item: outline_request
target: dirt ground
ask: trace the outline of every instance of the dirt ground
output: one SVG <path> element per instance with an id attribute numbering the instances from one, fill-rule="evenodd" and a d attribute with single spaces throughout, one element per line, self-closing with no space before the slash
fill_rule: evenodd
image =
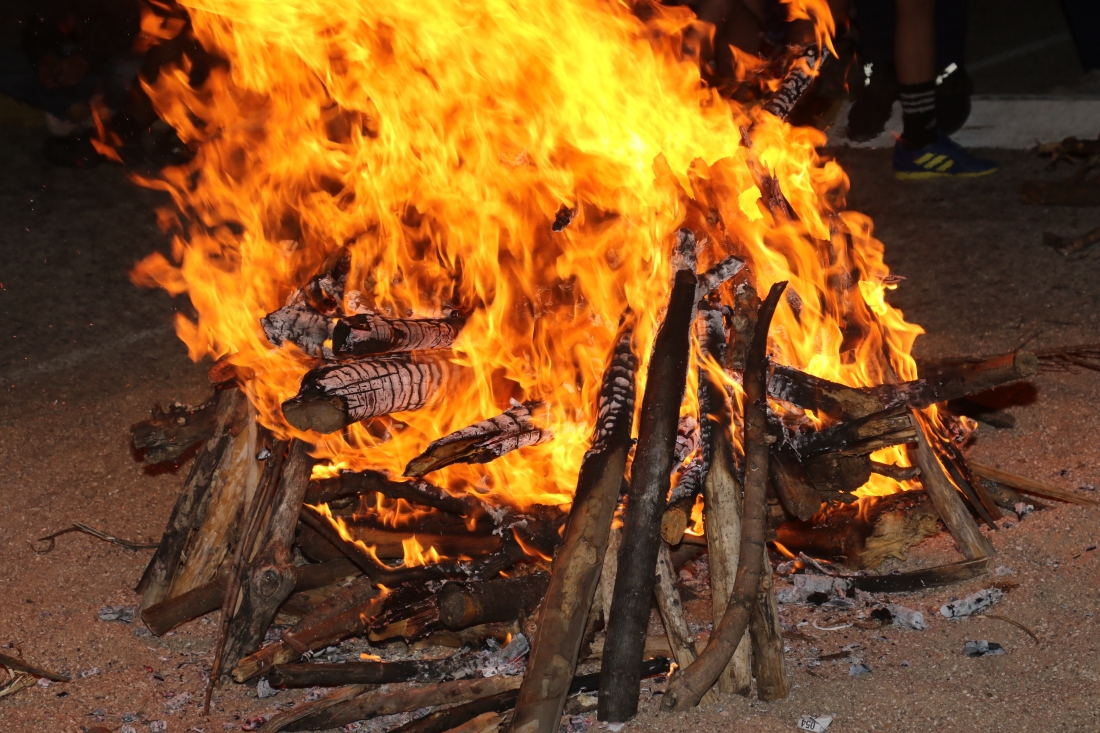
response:
<path id="1" fill-rule="evenodd" d="M 193 365 L 171 331 L 172 312 L 186 303 L 129 284 L 126 272 L 135 260 L 164 243 L 153 223 L 159 195 L 136 188 L 116 166 L 80 171 L 50 168 L 40 155 L 41 130 L 0 129 L 0 340 L 0 372 L 6 386 L 0 401 L 0 641 L 33 664 L 74 674 L 74 681 L 34 687 L 0 700 L 0 733 L 72 732 L 98 725 L 117 732 L 125 723 L 142 732 L 163 719 L 169 732 L 239 730 L 244 719 L 305 697 L 301 690 L 258 701 L 253 687 L 219 690 L 209 719 L 198 708 L 216 624 L 200 619 L 161 639 L 145 635 L 140 624 L 98 621 L 97 608 L 137 603 L 132 589 L 149 556 L 77 534 L 63 535 L 48 555 L 33 552 L 33 539 L 80 521 L 122 537 L 147 542 L 159 537 L 183 477 L 179 474 L 148 475 L 130 455 L 127 429 L 156 403 L 201 401 L 207 394 L 203 365 Z M 647 701 L 628 731 L 793 731 L 801 714 L 835 715 L 830 731 L 1092 731 L 1100 729 L 1100 602 L 1100 509 L 1056 504 L 992 534 L 1002 575 L 889 599 L 924 612 L 932 625 L 924 632 L 854 626 L 835 631 L 818 630 L 858 620 L 858 613 L 785 606 L 782 615 L 804 638 L 790 640 L 787 659 L 796 686 L 788 700 L 768 705 L 731 697 L 681 716 L 654 715 L 660 698 Z M 1100 251 L 1069 260 L 1040 245 L 1041 232 L 1077 233 L 1100 225 L 1098 210 L 1027 207 L 1017 202 L 1020 183 L 1026 177 L 1064 177 L 1030 153 L 988 152 L 1004 166 L 996 176 L 970 181 L 899 183 L 890 176 L 888 152 L 860 151 L 840 155 L 854 182 L 850 205 L 873 216 L 893 270 L 908 279 L 889 297 L 929 332 L 916 343 L 919 356 L 946 356 L 1099 341 L 1096 270 Z M 1100 373 L 1040 373 L 1030 389 L 1011 391 L 1013 430 L 981 429 L 971 454 L 981 461 L 1073 489 L 1100 483 L 1100 420 L 1093 407 L 1100 399 Z M 984 617 L 949 622 L 935 613 L 940 604 L 996 582 L 1018 584 L 994 611 L 1031 629 L 1039 642 L 1009 623 Z M 950 537 L 941 534 L 883 570 L 928 566 L 959 559 Z M 812 659 L 853 643 L 872 674 L 850 678 L 847 660 L 810 665 Z M 998 641 L 1008 652 L 1003 656 L 974 659 L 962 655 L 965 640 Z M 183 692 L 194 696 L 173 713 L 165 704 Z"/>

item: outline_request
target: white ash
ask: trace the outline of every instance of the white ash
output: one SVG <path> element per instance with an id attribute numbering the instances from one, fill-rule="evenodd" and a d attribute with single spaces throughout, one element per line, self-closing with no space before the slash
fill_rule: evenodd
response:
<path id="1" fill-rule="evenodd" d="M 280 690 L 273 689 L 270 684 L 267 678 L 261 678 L 257 684 L 256 693 L 258 699 L 266 699 L 274 696 L 278 694 Z"/>
<path id="2" fill-rule="evenodd" d="M 1023 502 L 1017 502 L 1014 506 L 1014 510 L 1019 520 L 1023 520 L 1026 516 L 1034 511 L 1034 506 Z"/>
<path id="3" fill-rule="evenodd" d="M 924 617 L 923 613 L 891 602 L 887 607 L 892 615 L 892 621 L 893 625 L 905 628 L 921 631 L 928 628 L 928 624 Z"/>
<path id="4" fill-rule="evenodd" d="M 130 624 L 134 618 L 136 610 L 134 606 L 104 606 L 98 609 L 98 618 L 103 621 L 112 621 Z"/>
<path id="5" fill-rule="evenodd" d="M 941 606 L 940 614 L 949 619 L 961 618 L 985 611 L 1001 600 L 1005 596 L 1004 592 L 997 588 L 990 588 L 979 591 L 964 598 Z"/>
<path id="6" fill-rule="evenodd" d="M 872 670 L 870 666 L 864 663 L 858 663 L 854 664 L 851 664 L 849 668 L 849 676 L 852 677 L 864 676 L 872 674 Z"/>
<path id="7" fill-rule="evenodd" d="M 1000 644 L 984 640 L 966 641 L 964 647 L 964 654 L 968 657 L 974 658 L 988 656 L 996 656 L 1005 654 L 1005 650 Z"/>
<path id="8" fill-rule="evenodd" d="M 844 579 L 831 576 L 811 574 L 797 574 L 790 577 L 793 584 L 781 586 L 777 583 L 776 594 L 777 602 L 781 604 L 803 604 L 808 602 L 808 597 L 816 593 L 824 594 L 830 597 L 829 602 L 835 601 L 838 608 L 854 608 L 855 604 L 845 598 L 850 588 L 850 583 Z"/>
<path id="9" fill-rule="evenodd" d="M 186 706 L 193 696 L 191 692 L 181 692 L 164 701 L 166 709 L 170 712 L 175 712 Z"/>
<path id="10" fill-rule="evenodd" d="M 161 720 L 150 722 L 149 729 L 151 733 L 162 733 L 167 730 L 168 726 L 167 721 Z"/>

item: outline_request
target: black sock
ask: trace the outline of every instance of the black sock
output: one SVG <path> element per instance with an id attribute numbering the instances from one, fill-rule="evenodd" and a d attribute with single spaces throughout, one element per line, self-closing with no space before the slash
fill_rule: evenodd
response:
<path id="1" fill-rule="evenodd" d="M 903 124 L 902 143 L 908 150 L 915 150 L 936 141 L 935 88 L 934 81 L 919 84 L 899 85 L 899 96 L 903 113 Z"/>

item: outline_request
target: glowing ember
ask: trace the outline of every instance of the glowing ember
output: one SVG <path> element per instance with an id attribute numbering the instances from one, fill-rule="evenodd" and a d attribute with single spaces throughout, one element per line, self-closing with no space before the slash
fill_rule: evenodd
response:
<path id="1" fill-rule="evenodd" d="M 193 161 L 145 183 L 171 192 L 179 210 L 159 217 L 176 232 L 171 259 L 154 253 L 135 268 L 134 281 L 189 295 L 199 319 L 178 318 L 177 329 L 194 359 L 226 356 L 255 375 L 243 386 L 269 429 L 314 443 L 321 476 L 342 468 L 383 470 L 395 476 L 433 440 L 506 410 L 511 400 L 544 402 L 543 425 L 555 438 L 484 465 L 453 464 L 432 475 L 433 482 L 456 491 L 477 490 L 517 506 L 568 502 L 594 422 L 595 396 L 620 316 L 628 306 L 636 313 L 637 352 L 645 360 L 669 290 L 670 254 L 678 227 L 690 228 L 700 242 L 701 271 L 731 255 L 742 258 L 757 291 L 789 279 L 788 296 L 776 315 L 770 348 L 778 361 L 853 387 L 916 377 L 909 351 L 919 331 L 883 299 L 889 273 L 867 217 L 843 209 L 848 179 L 837 164 L 818 157 L 824 134 L 757 113 L 751 151 L 776 176 L 798 219 L 778 222 L 761 202 L 738 128 L 754 124 L 752 111 L 718 97 L 700 82 L 697 60 L 682 56 L 681 31 L 693 21 L 687 9 L 586 0 L 402 3 L 317 0 L 183 0 L 203 47 L 227 60 L 191 87 L 191 62 L 164 72 L 148 91 L 159 112 L 198 153 Z M 281 307 L 345 244 L 352 255 L 342 312 L 370 311 L 388 318 L 466 318 L 450 357 L 467 375 L 447 383 L 445 399 L 418 410 L 360 423 L 328 435 L 297 432 L 279 410 L 318 361 L 291 345 L 272 347 L 259 320 Z M 178 33 L 179 23 L 145 18 L 151 36 Z M 890 493 L 900 485 L 875 474 L 863 493 Z M 406 564 L 435 559 L 412 539 L 406 549 Z M 909 465 L 902 449 L 888 449 L 875 460 Z M 696 412 L 693 383 L 685 412 Z"/>

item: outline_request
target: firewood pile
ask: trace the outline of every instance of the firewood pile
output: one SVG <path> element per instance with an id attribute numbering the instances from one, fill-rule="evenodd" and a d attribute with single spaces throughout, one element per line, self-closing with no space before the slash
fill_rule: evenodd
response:
<path id="1" fill-rule="evenodd" d="M 131 428 L 133 444 L 148 464 L 191 463 L 159 545 L 138 585 L 141 619 L 156 636 L 215 610 L 221 619 L 205 703 L 219 684 L 266 682 L 269 686 L 336 688 L 265 722 L 260 731 L 326 730 L 369 718 L 433 707 L 433 711 L 398 728 L 402 733 L 512 729 L 520 733 L 554 733 L 565 710 L 589 709 L 597 693 L 599 719 L 619 724 L 636 715 L 643 678 L 670 674 L 661 707 L 683 711 L 720 692 L 782 700 L 790 688 L 768 542 L 786 572 L 820 572 L 822 560 L 839 560 L 853 570 L 872 569 L 946 527 L 963 557 L 961 562 L 908 574 L 848 576 L 847 585 L 870 592 L 891 592 L 954 582 L 982 573 L 994 549 L 983 532 L 1030 494 L 1083 503 L 1072 493 L 967 460 L 956 442 L 971 429 L 941 405 L 1034 375 L 1041 361 L 1029 351 L 922 367 L 921 378 L 856 389 L 772 361 L 768 353 L 770 325 L 787 283 L 776 283 L 761 301 L 746 263 L 732 256 L 698 273 L 696 234 L 685 227 L 672 246 L 673 284 L 647 367 L 644 395 L 636 395 L 638 363 L 631 312 L 624 313 L 598 390 L 597 422 L 569 505 L 513 507 L 432 484 L 432 473 L 455 463 L 485 463 L 554 439 L 539 419 L 539 402 L 514 402 L 506 411 L 434 440 L 397 476 L 370 470 L 315 474 L 308 441 L 282 439 L 262 424 L 247 395 L 251 374 L 220 360 L 210 372 L 215 397 L 198 408 L 176 405 Z M 316 364 L 280 411 L 287 424 L 306 434 L 335 433 L 354 423 L 438 404 L 463 373 L 448 357 L 466 321 L 460 312 L 427 319 L 344 311 L 350 256 L 341 249 L 282 307 L 261 320 L 271 346 L 296 350 Z M 713 625 L 708 634 L 688 624 L 679 588 L 678 567 L 702 549 L 708 554 Z M 764 204 L 779 222 L 794 216 L 775 179 L 749 156 Z M 767 111 L 785 119 L 808 82 L 798 70 L 785 80 Z M 888 497 L 856 500 L 873 473 L 901 482 L 908 490 Z M 722 375 L 699 364 L 696 395 L 686 395 L 693 342 Z M 892 446 L 906 446 L 908 465 L 876 463 L 870 454 Z M 353 637 L 360 640 L 361 658 L 333 660 L 330 649 Z M 647 634 L 654 600 L 667 639 Z M 569 226 L 573 215 L 566 209 L 553 224 L 555 232 Z M 697 417 L 682 415 L 686 397 L 698 400 Z M 363 511 L 386 501 L 408 512 Z M 742 140 L 751 153 L 751 129 Z"/>

